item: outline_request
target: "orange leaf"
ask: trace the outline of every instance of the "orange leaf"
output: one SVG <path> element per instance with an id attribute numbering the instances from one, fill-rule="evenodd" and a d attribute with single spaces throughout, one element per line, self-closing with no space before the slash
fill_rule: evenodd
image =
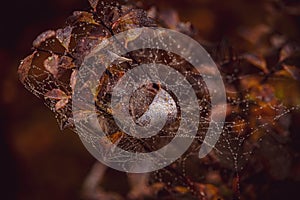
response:
<path id="1" fill-rule="evenodd" d="M 174 189 L 175 191 L 181 193 L 181 194 L 185 194 L 185 193 L 189 192 L 188 188 L 181 186 L 176 186 Z"/>

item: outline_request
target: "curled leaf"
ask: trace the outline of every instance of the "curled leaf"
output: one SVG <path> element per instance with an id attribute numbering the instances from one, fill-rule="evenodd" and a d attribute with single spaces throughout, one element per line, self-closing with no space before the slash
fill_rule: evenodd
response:
<path id="1" fill-rule="evenodd" d="M 49 31 L 46 31 L 41 34 L 35 39 L 33 43 L 33 47 L 37 48 L 44 42 L 48 39 L 54 37 L 55 37 L 56 33 L 56 32 L 52 30 L 47 30 Z"/>

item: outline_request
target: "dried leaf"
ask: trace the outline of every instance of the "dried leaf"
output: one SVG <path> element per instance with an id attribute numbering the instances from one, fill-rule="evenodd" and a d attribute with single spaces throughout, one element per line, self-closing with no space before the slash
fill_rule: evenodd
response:
<path id="1" fill-rule="evenodd" d="M 20 80 L 24 85 L 24 82 L 27 77 L 32 64 L 33 59 L 36 53 L 35 51 L 34 53 L 27 57 L 23 60 L 22 60 L 18 69 L 18 72 Z"/>
<path id="2" fill-rule="evenodd" d="M 55 37 L 56 33 L 56 32 L 52 30 L 47 30 L 49 31 L 46 31 L 41 34 L 35 39 L 33 43 L 33 47 L 37 48 L 44 42 L 48 39 L 51 38 Z"/>
<path id="3" fill-rule="evenodd" d="M 148 17 L 146 12 L 144 10 L 136 9 L 134 10 L 133 10 L 123 16 L 122 16 L 115 21 L 112 26 L 112 30 L 115 32 L 119 32 L 128 30 L 132 28 L 145 27 L 151 27 L 155 26 L 155 24 L 153 20 Z"/>
<path id="4" fill-rule="evenodd" d="M 157 8 L 153 6 L 147 11 L 148 17 L 149 17 L 153 19 L 156 19 L 158 13 L 157 12 Z"/>
<path id="5" fill-rule="evenodd" d="M 78 70 L 76 69 L 74 70 L 73 71 L 71 75 L 70 82 L 70 86 L 72 89 L 73 92 L 75 89 L 76 84 L 77 80 L 77 78 Z"/>
<path id="6" fill-rule="evenodd" d="M 170 28 L 175 29 L 177 25 L 180 21 L 178 14 L 175 10 L 168 10 L 163 12 L 162 12 L 159 17 L 163 22 L 164 23 Z"/>
<path id="7" fill-rule="evenodd" d="M 59 63 L 58 67 L 66 69 L 71 69 L 75 67 L 75 66 L 73 62 L 72 63 L 73 59 L 67 56 L 62 56 L 61 58 L 60 56 Z"/>
<path id="8" fill-rule="evenodd" d="M 94 20 L 93 14 L 88 12 L 82 11 L 75 11 L 72 16 L 67 19 L 69 20 L 67 20 L 69 24 L 75 24 L 79 22 L 83 22 L 89 24 L 99 25 L 99 23 Z"/>
<path id="9" fill-rule="evenodd" d="M 190 22 L 186 22 L 186 23 L 179 22 L 176 26 L 176 30 L 182 33 L 186 34 L 190 36 L 192 36 L 196 34 L 196 31 L 193 26 Z"/>
<path id="10" fill-rule="evenodd" d="M 59 56 L 55 54 L 53 54 L 53 55 L 49 57 L 44 61 L 44 65 L 45 69 L 51 73 L 54 77 L 57 77 L 58 75 L 59 69 L 58 71 L 59 63 Z"/>
<path id="11" fill-rule="evenodd" d="M 189 189 L 185 187 L 181 186 L 176 186 L 174 189 L 175 191 L 179 193 L 184 194 L 190 191 L 189 190 Z"/>
<path id="12" fill-rule="evenodd" d="M 271 37 L 270 40 L 271 44 L 276 48 L 281 48 L 283 46 L 287 39 L 285 36 L 281 35 L 275 35 Z"/>
<path id="13" fill-rule="evenodd" d="M 69 46 L 71 38 L 71 34 L 73 30 L 74 29 L 70 26 L 68 26 L 62 29 L 58 29 L 56 32 L 56 37 L 65 48 L 67 50 L 69 50 Z"/>
<path id="14" fill-rule="evenodd" d="M 113 144 L 117 143 L 121 140 L 124 135 L 124 133 L 119 131 L 117 131 L 117 132 L 113 134 L 108 137 L 109 139 Z"/>
<path id="15" fill-rule="evenodd" d="M 131 189 L 128 196 L 130 200 L 131 199 L 144 199 L 143 197 L 151 195 L 152 192 L 151 189 L 148 184 L 149 180 L 149 174 L 136 174 L 132 173 L 134 174 L 128 174 L 129 184 L 130 182 L 131 188 Z"/>
<path id="16" fill-rule="evenodd" d="M 243 59 L 247 61 L 253 65 L 257 67 L 263 71 L 263 72 L 267 74 L 269 71 L 267 67 L 267 64 L 265 59 L 261 56 L 256 55 L 248 53 L 246 54 L 245 54 L 241 56 L 242 58 Z"/>
<path id="17" fill-rule="evenodd" d="M 55 104 L 55 108 L 57 111 L 61 109 L 67 105 L 69 101 L 69 98 L 65 98 L 60 100 Z"/>
<path id="18" fill-rule="evenodd" d="M 44 95 L 45 97 L 45 99 L 50 99 L 57 100 L 68 99 L 69 97 L 70 96 L 66 95 L 66 93 L 59 89 L 54 89 L 48 92 Z"/>
<path id="19" fill-rule="evenodd" d="M 96 11 L 96 8 L 98 4 L 99 0 L 89 0 L 89 2 L 94 11 Z"/>
<path id="20" fill-rule="evenodd" d="M 285 8 L 286 12 L 290 14 L 291 15 L 295 15 L 299 16 L 300 14 L 300 5 L 297 5 L 293 6 L 286 6 Z"/>
<path id="21" fill-rule="evenodd" d="M 298 52 L 299 48 L 298 50 L 297 46 L 290 44 L 285 45 L 282 49 L 281 49 L 279 57 L 279 61 L 282 62 L 295 54 L 297 50 Z"/>
<path id="22" fill-rule="evenodd" d="M 254 27 L 246 27 L 242 29 L 241 28 L 240 34 L 243 38 L 253 44 L 257 44 L 263 36 L 264 36 L 269 33 L 270 33 L 271 30 L 269 26 L 264 24 L 261 24 Z"/>
<path id="23" fill-rule="evenodd" d="M 292 77 L 293 78 L 296 80 L 300 80 L 300 69 L 295 66 L 293 66 L 284 64 L 282 65 L 283 67 Z"/>
<path id="24" fill-rule="evenodd" d="M 111 60 L 113 60 L 115 62 L 117 61 L 118 63 L 127 62 L 131 62 L 132 60 L 128 58 L 121 56 L 118 55 L 113 52 L 111 52 L 109 51 L 107 56 L 109 56 Z"/>
<path id="25" fill-rule="evenodd" d="M 128 30 L 127 35 L 126 33 L 125 44 L 125 48 L 129 47 L 128 46 L 128 43 L 135 40 L 136 39 L 141 35 L 142 31 L 143 30 L 138 30 L 134 29 L 132 30 Z"/>

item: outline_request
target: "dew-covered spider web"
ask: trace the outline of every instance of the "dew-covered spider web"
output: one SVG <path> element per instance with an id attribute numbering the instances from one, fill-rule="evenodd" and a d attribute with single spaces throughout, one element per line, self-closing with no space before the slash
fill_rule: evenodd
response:
<path id="1" fill-rule="evenodd" d="M 88 88 L 88 84 L 81 90 L 90 89 L 95 99 L 95 105 L 82 105 L 87 110 L 76 115 L 81 117 L 83 125 L 80 134 L 87 141 L 99 146 L 102 154 L 112 147 L 107 140 L 127 151 L 134 152 L 150 152 L 161 148 L 173 139 L 180 124 L 181 109 L 178 104 L 177 97 L 162 84 L 148 82 L 135 91 L 130 100 L 129 112 L 136 123 L 143 127 L 163 114 L 167 114 L 167 122 L 157 135 L 144 139 L 139 139 L 125 133 L 118 126 L 114 119 L 110 104 L 112 92 L 118 81 L 125 74 L 139 65 L 152 63 L 168 65 L 182 74 L 192 86 L 197 97 L 200 110 L 200 116 L 198 132 L 188 150 L 174 163 L 164 168 L 151 173 L 148 182 L 157 197 L 162 199 L 170 196 L 176 199 L 213 199 L 231 197 L 240 198 L 244 180 L 256 171 L 252 168 L 261 160 L 253 159 L 253 154 L 260 152 L 276 156 L 278 151 L 286 151 L 283 144 L 277 141 L 285 140 L 288 134 L 288 125 L 290 118 L 290 114 L 299 110 L 300 100 L 291 101 L 285 97 L 285 89 L 280 86 L 284 83 L 295 91 L 299 97 L 299 78 L 289 59 L 295 52 L 299 52 L 299 47 L 288 44 L 279 47 L 278 63 L 284 67 L 273 71 L 267 64 L 264 58 L 251 53 L 244 53 L 227 56 L 228 46 L 207 47 L 220 71 L 225 85 L 227 100 L 227 110 L 225 123 L 220 137 L 213 149 L 206 157 L 199 159 L 198 154 L 204 139 L 210 120 L 211 104 L 208 90 L 202 76 L 211 73 L 204 70 L 199 73 L 188 62 L 178 55 L 166 51 L 154 49 L 144 49 L 128 53 L 124 55 L 107 55 L 117 57 L 115 62 L 108 66 L 104 74 L 97 79 L 98 83 L 98 88 Z M 75 86 L 80 81 L 77 75 L 84 58 L 105 39 L 112 37 L 116 34 L 133 28 L 163 26 L 168 23 L 158 22 L 148 16 L 149 12 L 139 9 L 134 6 L 115 3 L 104 3 L 91 0 L 93 9 L 88 11 L 76 11 L 67 21 L 67 25 L 61 29 L 47 31 L 42 34 L 33 42 L 34 52 L 23 60 L 19 68 L 20 80 L 28 90 L 43 100 L 48 107 L 54 112 L 61 128 L 68 128 L 79 134 L 74 125 L 72 109 L 72 103 Z M 97 135 L 88 134 L 90 127 L 84 124 L 97 123 L 105 133 L 107 137 L 103 138 Z M 176 30 L 195 37 L 194 31 L 186 24 L 180 22 Z M 134 33 L 125 43 L 124 49 L 132 41 L 140 36 Z M 94 122 L 89 121 L 89 117 L 95 114 L 95 109 L 98 121 Z M 288 164 L 288 155 L 281 158 Z M 112 154 L 108 154 L 109 159 L 113 159 Z M 252 171 L 244 176 L 246 171 Z"/>

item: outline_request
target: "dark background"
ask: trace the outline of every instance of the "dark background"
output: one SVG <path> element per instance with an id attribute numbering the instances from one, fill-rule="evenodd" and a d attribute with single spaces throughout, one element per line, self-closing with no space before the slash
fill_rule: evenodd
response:
<path id="1" fill-rule="evenodd" d="M 8 1 L 2 1 L 1 9 L 0 60 L 0 81 L 1 101 L 0 122 L 1 126 L 0 143 L 0 159 L 1 157 L 0 172 L 0 199 L 78 199 L 82 183 L 94 160 L 82 145 L 80 140 L 75 134 L 68 130 L 60 131 L 57 124 L 54 116 L 49 109 L 46 108 L 41 101 L 27 91 L 19 81 L 16 73 L 20 60 L 31 53 L 32 42 L 38 34 L 49 29 L 55 29 L 64 25 L 65 19 L 76 9 L 88 8 L 88 2 L 83 0 L 45 0 L 41 1 L 37 0 L 30 0 L 26 1 L 16 0 L 10 0 Z"/>

